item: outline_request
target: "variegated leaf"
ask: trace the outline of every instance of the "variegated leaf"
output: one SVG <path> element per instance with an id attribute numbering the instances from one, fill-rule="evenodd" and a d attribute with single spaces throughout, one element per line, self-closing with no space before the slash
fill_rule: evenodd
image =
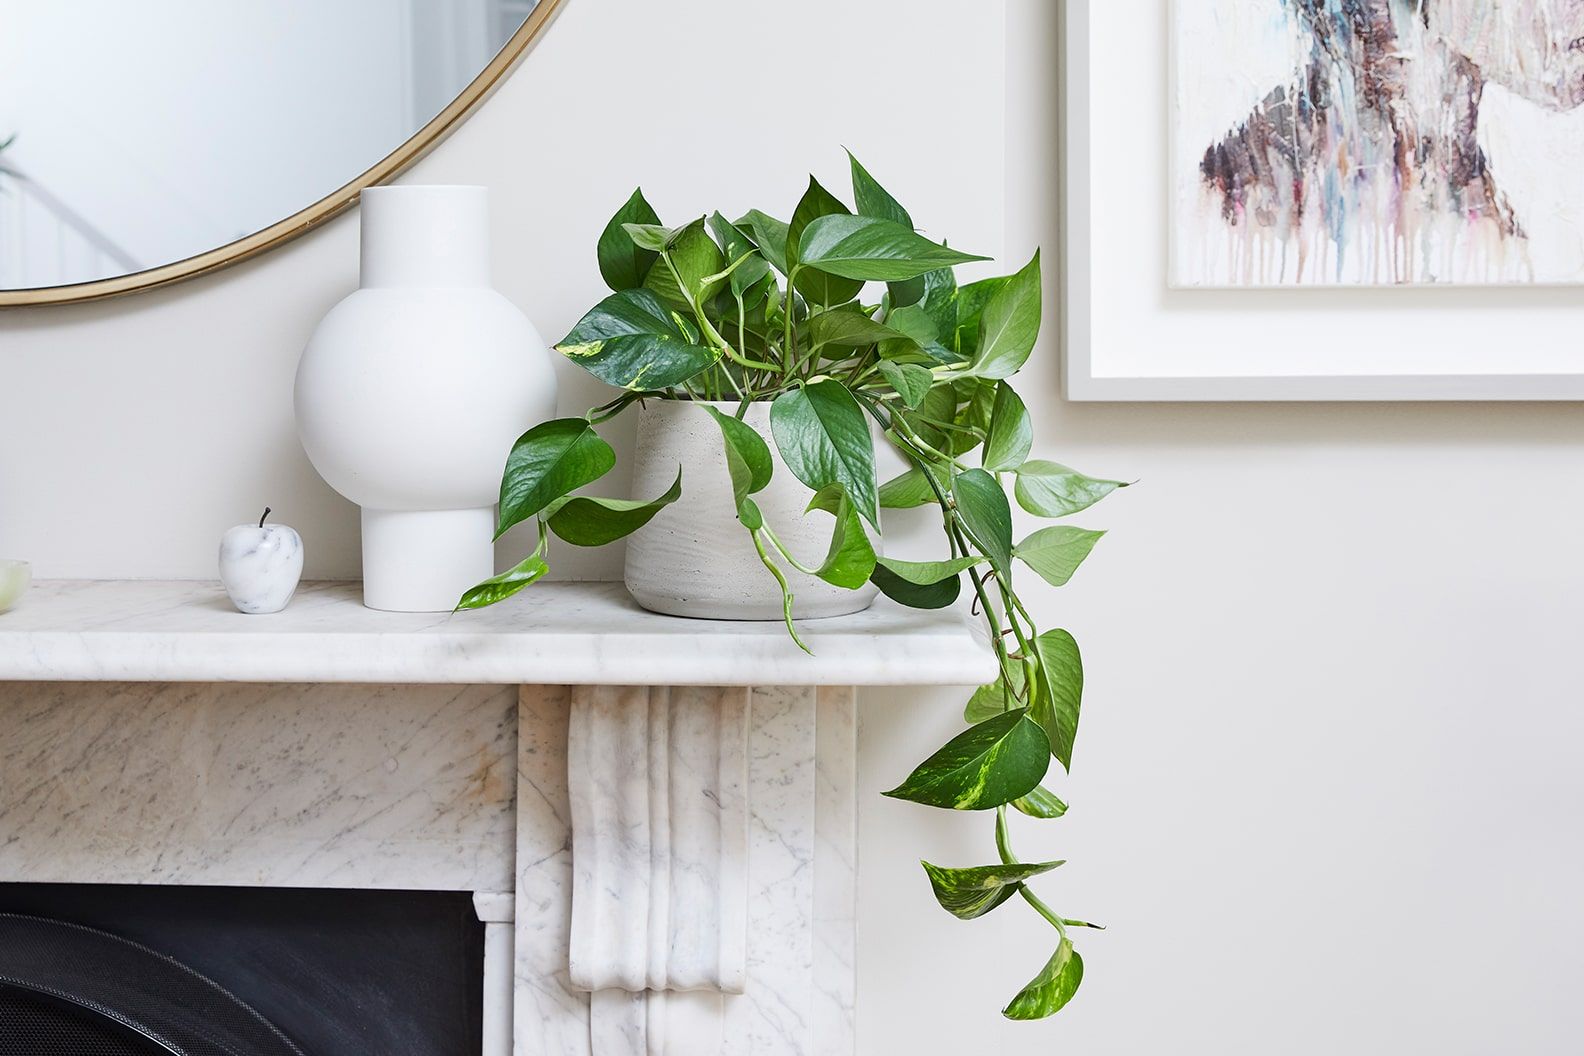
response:
<path id="1" fill-rule="evenodd" d="M 929 878 L 937 900 L 944 909 L 963 920 L 971 920 L 984 916 L 1013 896 L 1024 881 L 1051 871 L 1063 865 L 1064 861 L 1055 862 L 989 866 L 958 869 L 943 868 L 927 862 L 921 863 Z"/>
<path id="2" fill-rule="evenodd" d="M 959 735 L 919 766 L 900 786 L 884 795 L 945 809 L 989 810 L 1029 794 L 1049 771 L 1049 740 L 1042 728 L 1030 718 L 1026 708 L 990 718 Z"/>
<path id="3" fill-rule="evenodd" d="M 556 347 L 560 352 L 604 382 L 634 391 L 664 388 L 678 384 L 713 365 L 720 353 L 697 344 L 694 336 L 685 331 L 661 299 L 650 289 L 635 289 L 613 294 L 590 311 Z M 650 280 L 663 268 L 663 263 L 650 270 Z"/>
<path id="4" fill-rule="evenodd" d="M 1063 817 L 1068 808 L 1062 800 L 1042 786 L 1037 788 L 1027 796 L 1014 801 L 1011 805 L 1025 815 L 1044 820 L 1051 820 Z"/>
<path id="5" fill-rule="evenodd" d="M 1057 950 L 1040 974 L 1025 987 L 1002 1012 L 1005 1017 L 1013 1020 L 1026 1021 L 1046 1018 L 1061 1010 L 1072 998 L 1080 985 L 1083 974 L 1083 961 L 1068 939 L 1063 938 Z"/>

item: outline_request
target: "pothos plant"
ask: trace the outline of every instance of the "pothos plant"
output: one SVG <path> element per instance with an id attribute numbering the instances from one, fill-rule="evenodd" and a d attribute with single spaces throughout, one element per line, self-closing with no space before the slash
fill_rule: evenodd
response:
<path id="1" fill-rule="evenodd" d="M 850 165 L 856 213 L 813 179 L 787 222 L 755 209 L 733 222 L 717 212 L 678 227 L 665 226 L 639 190 L 618 210 L 597 241 L 600 272 L 614 292 L 589 312 L 556 347 L 572 361 L 623 392 L 583 416 L 546 422 L 520 437 L 509 456 L 501 489 L 499 531 L 536 521 L 539 545 L 523 563 L 464 594 L 460 609 L 499 603 L 547 574 L 551 537 L 579 546 L 601 546 L 638 530 L 682 494 L 682 473 L 666 493 L 653 499 L 618 500 L 574 494 L 612 469 L 616 455 L 594 429 L 642 399 L 697 400 L 719 427 L 739 521 L 782 591 L 788 631 L 800 646 L 787 567 L 854 590 L 871 581 L 902 605 L 933 610 L 955 603 L 966 579 L 993 646 L 1000 676 L 973 694 L 964 711 L 968 726 L 886 795 L 937 808 L 994 812 L 997 862 L 963 869 L 923 864 L 940 906 L 961 919 L 976 919 L 1019 897 L 1055 931 L 1056 953 L 1003 1011 L 1012 1020 L 1052 1016 L 1072 999 L 1084 972 L 1070 935 L 1093 924 L 1066 918 L 1034 893 L 1028 883 L 1064 863 L 1020 861 L 1010 842 L 1008 810 L 1040 819 L 1059 819 L 1068 808 L 1044 784 L 1052 759 L 1069 768 L 1079 720 L 1083 675 L 1078 645 L 1064 629 L 1043 630 L 1016 588 L 1020 564 L 1057 587 L 1066 583 L 1103 534 L 1067 526 L 1047 526 L 1016 542 L 1009 493 L 1030 515 L 1055 519 L 1082 511 L 1123 485 L 1030 457 L 1031 415 L 1009 381 L 1030 358 L 1041 323 L 1041 280 L 1039 255 L 1015 274 L 958 285 L 954 267 L 981 259 L 919 234 L 909 213 L 853 158 Z M 836 524 L 828 554 L 819 568 L 805 567 L 784 545 L 753 499 L 773 476 L 769 442 Z M 946 544 L 941 559 L 920 563 L 877 556 L 870 538 L 882 508 L 936 507 Z M 909 462 L 906 473 L 879 484 L 869 419 Z M 754 401 L 771 401 L 769 441 L 742 419 Z M 709 404 L 736 404 L 734 415 Z"/>

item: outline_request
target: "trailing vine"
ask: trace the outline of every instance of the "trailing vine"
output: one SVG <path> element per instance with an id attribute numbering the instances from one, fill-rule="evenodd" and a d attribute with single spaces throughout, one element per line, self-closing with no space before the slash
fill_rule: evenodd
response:
<path id="1" fill-rule="evenodd" d="M 1095 925 L 1060 915 L 1029 886 L 1064 862 L 1023 863 L 1012 848 L 1007 811 L 1052 821 L 1068 808 L 1044 783 L 1054 761 L 1070 769 L 1081 709 L 1083 670 L 1078 644 L 1065 629 L 1043 629 L 1020 595 L 1013 574 L 1022 566 L 1056 587 L 1067 582 L 1104 533 L 1050 524 L 1015 542 L 1012 501 L 1032 516 L 1055 520 L 1085 510 L 1125 484 L 1090 477 L 1053 462 L 1032 459 L 1032 416 L 1010 382 L 1033 353 L 1041 321 L 1040 256 L 1016 273 L 958 285 L 955 267 L 983 259 L 919 235 L 909 213 L 852 157 L 853 211 L 813 179 L 787 222 L 755 209 L 732 222 L 717 212 L 679 227 L 666 227 L 639 190 L 617 212 L 598 239 L 599 270 L 612 290 L 556 347 L 574 362 L 622 393 L 583 416 L 538 424 L 515 443 L 502 478 L 499 532 L 528 521 L 538 524 L 539 545 L 520 565 L 468 591 L 458 608 L 479 608 L 508 598 L 547 574 L 551 537 L 579 546 L 602 546 L 640 529 L 683 494 L 683 466 L 670 490 L 652 499 L 612 500 L 577 493 L 615 466 L 615 453 L 595 429 L 645 398 L 692 401 L 719 426 L 738 519 L 782 594 L 788 632 L 800 646 L 788 569 L 854 590 L 872 582 L 897 603 L 928 610 L 957 604 L 966 581 L 974 609 L 986 622 L 1000 677 L 973 693 L 964 710 L 965 728 L 886 795 L 928 806 L 993 814 L 995 862 L 952 868 L 923 863 L 939 905 L 961 919 L 977 919 L 1018 897 L 1054 932 L 1055 953 L 1003 1011 L 1022 1021 L 1053 1015 L 1073 998 L 1084 971 L 1071 935 Z M 789 471 L 815 493 L 812 505 L 835 518 L 830 549 L 818 568 L 799 562 L 753 500 L 773 478 L 772 441 Z M 946 553 L 938 561 L 912 562 L 877 556 L 873 542 L 882 509 L 927 507 L 940 512 Z M 877 478 L 871 421 L 908 462 L 907 472 L 881 485 Z M 762 437 L 743 417 L 755 402 L 770 403 L 771 438 Z"/>

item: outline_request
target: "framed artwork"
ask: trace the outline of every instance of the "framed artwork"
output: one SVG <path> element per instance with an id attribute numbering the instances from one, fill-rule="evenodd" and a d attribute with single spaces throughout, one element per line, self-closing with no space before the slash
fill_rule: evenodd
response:
<path id="1" fill-rule="evenodd" d="M 1171 120 L 1173 134 L 1172 277 L 1182 287 L 1584 284 L 1584 196 L 1579 195 L 1584 143 L 1559 141 L 1545 132 L 1584 104 L 1584 0 L 1179 0 L 1172 4 Z"/>
<path id="2" fill-rule="evenodd" d="M 1584 0 L 1134 0 L 1121 4 L 1062 0 L 1064 285 L 1067 394 L 1076 400 L 1397 399 L 1584 399 L 1584 342 L 1575 338 L 1584 308 Z"/>

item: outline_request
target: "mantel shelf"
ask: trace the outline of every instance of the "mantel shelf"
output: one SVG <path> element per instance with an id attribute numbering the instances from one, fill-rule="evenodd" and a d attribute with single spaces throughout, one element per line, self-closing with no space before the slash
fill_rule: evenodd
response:
<path id="1" fill-rule="evenodd" d="M 960 611 L 919 612 L 881 600 L 868 612 L 834 619 L 804 621 L 799 628 L 815 655 L 805 655 L 791 643 L 780 623 L 737 623 L 656 616 L 637 607 L 619 583 L 540 584 L 492 610 L 454 614 L 392 614 L 364 609 L 359 584 L 305 583 L 286 612 L 269 616 L 240 615 L 214 582 L 46 581 L 36 585 L 14 611 L 0 615 L 0 681 L 52 681 L 531 684 L 558 685 L 975 685 L 993 679 L 996 665 L 986 642 Z"/>

